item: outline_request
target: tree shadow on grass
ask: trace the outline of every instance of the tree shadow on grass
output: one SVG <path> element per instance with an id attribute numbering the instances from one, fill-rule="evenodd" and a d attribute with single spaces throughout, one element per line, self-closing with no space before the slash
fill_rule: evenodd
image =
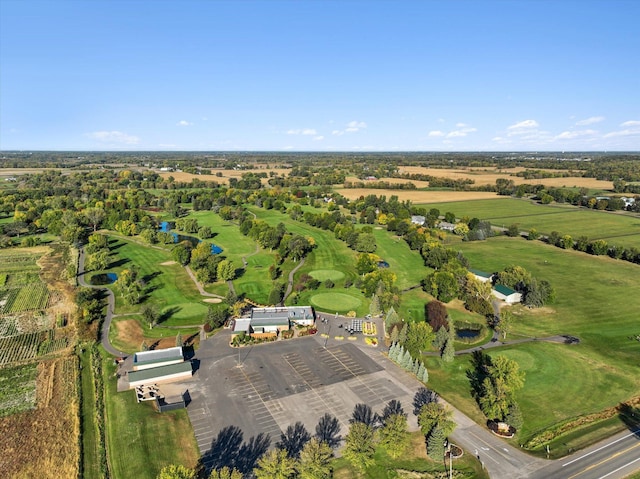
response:
<path id="1" fill-rule="evenodd" d="M 119 259 L 110 263 L 107 269 L 110 269 L 119 267 L 131 262 L 130 259 L 126 258 L 122 258 L 120 259 Z"/>
<path id="2" fill-rule="evenodd" d="M 243 433 L 241 429 L 236 426 L 228 426 L 219 431 L 218 435 L 212 440 L 210 450 L 200 457 L 198 468 L 207 478 L 212 469 L 219 469 L 224 467 L 235 468 L 244 474 L 250 473 L 256 465 L 257 461 L 268 449 L 271 443 L 271 437 L 267 434 L 261 433 L 256 436 L 250 438 L 248 442 L 243 442 Z"/>
<path id="3" fill-rule="evenodd" d="M 158 319 L 158 324 L 160 324 L 168 320 L 175 314 L 176 314 L 181 311 L 182 308 L 175 306 L 173 307 L 168 308 L 163 312 L 162 312 Z"/>
<path id="4" fill-rule="evenodd" d="M 627 427 L 636 437 L 640 439 L 640 407 L 634 407 L 625 403 L 620 405 L 619 410 L 619 414 L 620 418 Z"/>

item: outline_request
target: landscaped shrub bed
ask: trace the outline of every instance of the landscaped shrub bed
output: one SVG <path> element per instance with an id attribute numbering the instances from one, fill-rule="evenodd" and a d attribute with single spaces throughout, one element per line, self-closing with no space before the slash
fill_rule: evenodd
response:
<path id="1" fill-rule="evenodd" d="M 317 333 L 317 329 L 315 328 L 307 328 L 306 330 L 302 330 L 298 332 L 298 336 L 301 337 L 311 335 L 313 335 Z"/>

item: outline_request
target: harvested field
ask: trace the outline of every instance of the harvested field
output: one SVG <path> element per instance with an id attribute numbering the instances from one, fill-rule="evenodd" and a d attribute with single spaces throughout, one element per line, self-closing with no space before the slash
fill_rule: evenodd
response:
<path id="1" fill-rule="evenodd" d="M 367 188 L 350 189 L 336 188 L 336 191 L 351 200 L 359 198 L 360 196 L 377 195 L 377 196 L 384 195 L 388 198 L 393 195 L 397 196 L 400 201 L 410 200 L 415 204 L 428 203 L 432 203 L 486 199 L 506 198 L 508 197 L 499 197 L 496 193 L 490 192 L 468 191 L 430 191 L 408 190 L 394 190 Z"/>
<path id="2" fill-rule="evenodd" d="M 385 177 L 371 182 L 383 181 L 392 184 L 401 184 L 410 183 L 414 184 L 418 188 L 425 188 L 429 187 L 429 182 L 420 180 L 413 180 L 401 178 L 389 178 Z M 345 181 L 354 182 L 362 182 L 367 183 L 367 181 L 358 178 L 353 176 L 345 177 Z"/>
<path id="3" fill-rule="evenodd" d="M 222 184 L 228 184 L 228 178 L 241 178 L 242 175 L 248 173 L 268 173 L 272 171 L 279 175 L 287 175 L 290 169 L 275 168 L 270 170 L 265 169 L 231 170 L 212 170 L 215 174 L 207 175 L 197 175 L 189 173 L 179 172 L 164 172 L 158 174 L 163 178 L 167 178 L 171 175 L 176 181 L 189 182 L 195 179 L 203 181 L 216 181 Z M 267 184 L 268 178 L 263 178 L 261 181 L 263 185 Z M 222 174 L 222 176 L 215 176 L 218 172 Z"/>
<path id="4" fill-rule="evenodd" d="M 0 435 L 3 439 L 0 443 L 0 477 L 57 479 L 64 477 L 78 477 L 79 449 L 78 443 L 79 431 L 77 391 L 77 377 L 78 365 L 75 356 L 44 363 L 38 367 L 37 388 L 37 409 L 0 418 Z"/>
<path id="5" fill-rule="evenodd" d="M 485 185 L 489 184 L 493 186 L 498 178 L 513 180 L 516 185 L 523 184 L 542 184 L 546 186 L 557 187 L 583 187 L 595 189 L 612 189 L 613 185 L 610 181 L 599 180 L 592 178 L 573 177 L 557 178 L 527 179 L 520 177 L 514 175 L 518 172 L 524 171 L 524 168 L 504 168 L 500 169 L 492 168 L 458 168 L 446 169 L 410 166 L 399 166 L 399 173 L 420 174 L 456 179 L 473 179 L 475 186 Z M 381 178 L 380 181 L 388 181 L 391 179 Z M 552 170 L 560 172 L 563 170 Z"/>

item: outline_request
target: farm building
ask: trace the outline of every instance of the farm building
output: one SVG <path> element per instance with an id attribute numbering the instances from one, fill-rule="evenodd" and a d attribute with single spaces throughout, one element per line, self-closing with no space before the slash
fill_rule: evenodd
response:
<path id="1" fill-rule="evenodd" d="M 447 231 L 454 231 L 456 225 L 452 223 L 444 221 L 442 221 L 437 225 L 439 229 Z"/>
<path id="2" fill-rule="evenodd" d="M 184 359 L 181 347 L 174 347 L 172 348 L 146 351 L 135 353 L 133 361 L 133 371 L 139 371 L 152 368 L 174 364 L 182 363 Z"/>
<path id="3" fill-rule="evenodd" d="M 156 367 L 137 371 L 128 372 L 129 389 L 133 389 L 139 386 L 150 384 L 155 384 L 171 382 L 189 379 L 192 375 L 192 367 L 190 362 L 183 362 Z"/>
<path id="4" fill-rule="evenodd" d="M 499 285 L 495 285 L 492 291 L 493 296 L 499 299 L 504 301 L 509 304 L 519 303 L 522 299 L 522 295 L 514 290 L 506 286 L 498 284 Z"/>
<path id="5" fill-rule="evenodd" d="M 252 309 L 250 318 L 243 318 L 235 321 L 234 332 L 261 333 L 276 333 L 283 330 L 288 330 L 294 324 L 302 326 L 306 326 L 314 324 L 315 320 L 315 314 L 311 306 L 293 306 L 289 307 L 276 307 L 254 308 Z"/>
<path id="6" fill-rule="evenodd" d="M 490 273 L 486 273 L 486 272 L 474 269 L 469 269 L 469 271 L 475 278 L 476 279 L 482 282 L 485 282 L 492 281 L 494 275 Z"/>

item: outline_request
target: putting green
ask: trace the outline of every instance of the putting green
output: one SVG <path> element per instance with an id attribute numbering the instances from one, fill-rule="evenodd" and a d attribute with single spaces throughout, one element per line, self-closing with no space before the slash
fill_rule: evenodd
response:
<path id="1" fill-rule="evenodd" d="M 319 270 L 314 270 L 309 273 L 313 278 L 317 280 L 322 282 L 330 279 L 335 282 L 344 278 L 345 274 L 341 271 L 329 269 L 317 269 Z"/>
<path id="2" fill-rule="evenodd" d="M 341 293 L 320 293 L 322 294 L 317 294 L 311 297 L 311 303 L 316 307 L 331 311 L 337 311 L 337 312 L 353 310 L 357 309 L 361 304 L 361 300 L 352 296 Z"/>

